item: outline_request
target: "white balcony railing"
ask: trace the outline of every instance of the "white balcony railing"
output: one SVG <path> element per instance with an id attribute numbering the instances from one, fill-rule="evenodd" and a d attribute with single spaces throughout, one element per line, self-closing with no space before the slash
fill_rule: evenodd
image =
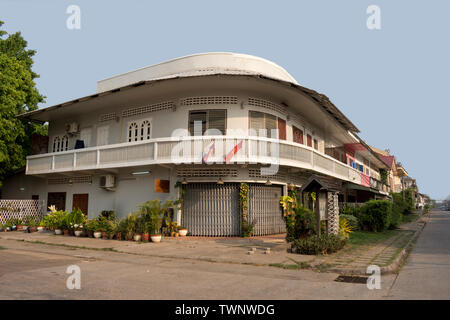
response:
<path id="1" fill-rule="evenodd" d="M 265 165 L 275 165 L 297 167 L 308 169 L 358 184 L 362 183 L 360 172 L 341 162 L 329 156 L 318 152 L 312 148 L 297 143 L 261 137 L 203 136 L 201 137 L 177 137 L 161 138 L 129 143 L 123 143 L 37 155 L 27 156 L 27 164 L 26 173 L 35 175 L 52 173 L 137 166 L 157 164 L 184 163 L 201 163 L 203 154 L 207 153 L 213 141 L 215 142 L 208 158 L 208 163 L 224 163 L 224 157 L 242 142 L 241 147 L 231 158 L 229 163 L 257 163 Z M 180 148 L 180 141 L 183 149 L 192 151 L 180 153 L 180 157 L 175 161 L 173 157 L 173 148 Z"/>

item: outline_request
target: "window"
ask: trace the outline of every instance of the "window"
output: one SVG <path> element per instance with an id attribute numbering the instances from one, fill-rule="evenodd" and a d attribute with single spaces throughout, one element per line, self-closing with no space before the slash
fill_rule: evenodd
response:
<path id="1" fill-rule="evenodd" d="M 277 117 L 269 114 L 255 111 L 249 111 L 249 129 L 254 132 L 258 136 L 265 136 L 269 138 L 277 138 L 276 133 L 271 131 L 277 129 Z"/>
<path id="2" fill-rule="evenodd" d="M 308 134 L 307 137 L 307 146 L 312 147 L 312 136 Z"/>
<path id="3" fill-rule="evenodd" d="M 128 142 L 132 142 L 146 140 L 151 139 L 152 130 L 151 121 L 152 120 L 146 119 L 144 120 L 128 122 Z"/>
<path id="4" fill-rule="evenodd" d="M 316 139 L 312 140 L 314 141 L 314 149 L 317 150 L 318 150 L 318 140 Z"/>
<path id="5" fill-rule="evenodd" d="M 52 151 L 55 152 L 67 151 L 68 149 L 68 140 L 69 140 L 67 135 L 61 136 L 63 137 L 56 136 L 53 141 L 53 147 Z"/>
<path id="6" fill-rule="evenodd" d="M 293 141 L 297 143 L 303 144 L 303 131 L 294 126 L 293 127 Z"/>
<path id="7" fill-rule="evenodd" d="M 151 124 L 149 120 L 144 120 L 141 125 L 141 129 L 140 140 L 147 140 L 151 138 Z"/>
<path id="8" fill-rule="evenodd" d="M 219 130 L 223 136 L 226 132 L 226 110 L 222 109 L 212 109 L 208 110 L 197 110 L 189 112 L 189 131 L 192 136 L 195 135 L 195 124 L 201 124 L 201 134 L 204 135 L 206 131 L 214 129 Z"/>
<path id="9" fill-rule="evenodd" d="M 129 124 L 128 129 L 128 142 L 137 141 L 138 139 L 138 126 L 136 122 L 133 122 Z"/>

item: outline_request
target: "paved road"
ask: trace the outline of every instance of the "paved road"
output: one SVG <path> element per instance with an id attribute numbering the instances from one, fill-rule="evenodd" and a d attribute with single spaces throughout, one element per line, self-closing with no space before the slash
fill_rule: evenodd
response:
<path id="1" fill-rule="evenodd" d="M 450 299 L 450 211 L 433 211 L 431 217 L 408 258 L 407 262 L 394 282 L 392 287 L 388 294 L 388 298 L 395 299 Z"/>
<path id="2" fill-rule="evenodd" d="M 332 273 L 318 273 L 308 270 L 287 270 L 278 268 L 228 263 L 216 263 L 203 261 L 138 255 L 98 250 L 77 249 L 11 240 L 0 239 L 0 267 L 0 299 L 386 299 L 409 298 L 449 298 L 450 258 L 449 240 L 450 214 L 437 212 L 433 215 L 418 241 L 417 246 L 400 275 L 383 275 L 381 290 L 368 290 L 365 284 L 338 283 L 333 280 L 339 275 Z M 67 277 L 66 268 L 73 263 L 81 267 L 81 290 L 69 290 L 66 286 Z"/>

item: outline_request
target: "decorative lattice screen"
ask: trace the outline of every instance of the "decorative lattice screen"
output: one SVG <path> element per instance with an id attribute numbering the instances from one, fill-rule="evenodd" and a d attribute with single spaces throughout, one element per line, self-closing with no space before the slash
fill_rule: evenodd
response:
<path id="1" fill-rule="evenodd" d="M 328 224 L 329 230 L 328 230 L 330 234 L 338 234 L 339 232 L 339 213 L 338 198 L 338 194 L 334 192 L 328 192 Z"/>
<path id="2" fill-rule="evenodd" d="M 0 200 L 0 223 L 4 223 L 10 219 L 23 219 L 28 216 L 41 220 L 43 215 L 46 210 L 46 200 Z"/>

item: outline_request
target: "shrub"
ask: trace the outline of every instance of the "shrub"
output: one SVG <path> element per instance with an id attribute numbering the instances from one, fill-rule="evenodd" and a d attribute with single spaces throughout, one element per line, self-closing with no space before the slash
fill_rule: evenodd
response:
<path id="1" fill-rule="evenodd" d="M 112 210 L 104 210 L 100 213 L 100 217 L 101 216 L 105 218 L 110 221 L 116 220 L 115 219 L 115 212 Z"/>
<path id="2" fill-rule="evenodd" d="M 345 214 L 341 214 L 339 217 L 340 221 L 342 220 L 340 219 L 345 219 L 353 231 L 355 231 L 359 229 L 360 224 L 359 220 L 356 216 L 352 215 Z"/>
<path id="3" fill-rule="evenodd" d="M 74 230 L 78 229 L 85 224 L 86 220 L 86 218 L 80 209 L 78 208 L 69 213 L 67 213 L 65 217 L 67 226 L 69 230 Z"/>
<path id="4" fill-rule="evenodd" d="M 392 202 L 385 200 L 371 200 L 362 205 L 361 210 L 362 216 L 361 223 L 365 229 L 372 231 L 382 231 L 386 229 L 390 226 L 392 210 Z"/>
<path id="5" fill-rule="evenodd" d="M 241 224 L 241 231 L 242 237 L 248 237 L 252 236 L 254 232 L 254 228 L 256 224 L 256 220 L 254 220 L 251 222 L 250 222 L 243 220 Z"/>
<path id="6" fill-rule="evenodd" d="M 51 230 L 60 229 L 65 229 L 67 228 L 66 217 L 67 213 L 64 211 L 61 210 L 57 211 L 53 211 L 51 212 L 47 215 L 43 217 L 42 222 L 41 224 L 45 226 L 47 228 Z"/>
<path id="7" fill-rule="evenodd" d="M 306 208 L 301 206 L 296 206 L 293 216 L 286 216 L 286 241 L 290 242 L 296 239 L 304 238 L 313 235 L 315 232 L 315 217 L 312 211 Z"/>
<path id="8" fill-rule="evenodd" d="M 332 234 L 328 236 L 329 237 L 324 236 L 319 239 L 315 236 L 311 236 L 303 239 L 298 239 L 294 240 L 291 246 L 292 251 L 299 254 L 317 255 L 318 254 L 327 254 L 336 252 L 344 247 L 346 243 L 346 239 L 342 239 L 341 237 Z"/>
<path id="9" fill-rule="evenodd" d="M 389 229 L 396 229 L 401 223 L 403 219 L 403 215 L 400 209 L 393 204 L 392 209 L 391 217 L 390 222 Z"/>
<path id="10" fill-rule="evenodd" d="M 343 239 L 348 239 L 352 230 L 352 229 L 348 222 L 345 218 L 341 218 L 343 219 L 339 219 L 339 237 Z"/>

